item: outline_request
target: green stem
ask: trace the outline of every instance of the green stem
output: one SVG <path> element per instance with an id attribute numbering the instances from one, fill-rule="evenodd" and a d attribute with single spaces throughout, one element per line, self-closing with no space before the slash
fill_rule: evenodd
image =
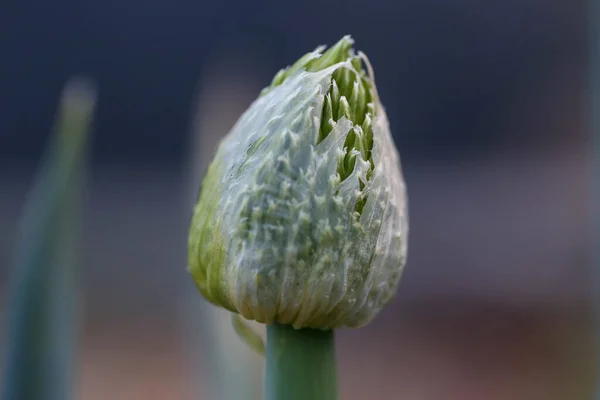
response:
<path id="1" fill-rule="evenodd" d="M 266 374 L 265 400 L 338 400 L 335 357 L 334 332 L 309 329 L 303 329 L 297 330 L 288 325 L 273 324 L 267 327 Z"/>

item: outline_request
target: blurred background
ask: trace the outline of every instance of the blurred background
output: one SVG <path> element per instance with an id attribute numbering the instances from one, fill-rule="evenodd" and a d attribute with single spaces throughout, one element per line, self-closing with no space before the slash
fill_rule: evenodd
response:
<path id="1" fill-rule="evenodd" d="M 402 160 L 409 193 L 411 229 L 408 264 L 396 300 L 367 328 L 338 332 L 341 399 L 347 400 L 370 398 L 436 400 L 567 400 L 592 398 L 595 369 L 591 309 L 592 213 L 589 205 L 591 174 L 584 105 L 587 53 L 585 2 L 576 0 L 401 0 L 280 2 L 228 0 L 220 2 L 151 0 L 91 1 L 86 0 L 6 1 L 0 5 L 0 289 L 5 288 L 22 207 L 53 123 L 61 89 L 69 77 L 80 73 L 96 81 L 98 96 L 81 250 L 84 292 L 77 399 L 217 399 L 219 380 L 260 387 L 262 361 L 242 346 L 229 330 L 229 320 L 204 304 L 186 271 L 187 228 L 199 182 L 217 143 L 277 71 L 321 44 L 332 44 L 349 32 L 370 58 Z"/>

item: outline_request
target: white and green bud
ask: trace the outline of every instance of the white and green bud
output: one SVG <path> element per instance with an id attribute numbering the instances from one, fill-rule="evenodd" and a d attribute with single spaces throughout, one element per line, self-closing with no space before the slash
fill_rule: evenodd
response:
<path id="1" fill-rule="evenodd" d="M 297 328 L 331 329 L 343 326 L 358 327 L 367 324 L 395 294 L 406 259 L 408 226 L 406 193 L 398 154 L 391 135 L 386 114 L 379 101 L 372 73 L 368 76 L 363 69 L 364 55 L 354 54 L 351 37 L 347 36 L 325 52 L 322 47 L 304 56 L 289 68 L 280 71 L 222 141 L 204 179 L 190 227 L 188 259 L 189 268 L 202 294 L 210 301 L 244 317 L 264 323 L 290 324 Z"/>

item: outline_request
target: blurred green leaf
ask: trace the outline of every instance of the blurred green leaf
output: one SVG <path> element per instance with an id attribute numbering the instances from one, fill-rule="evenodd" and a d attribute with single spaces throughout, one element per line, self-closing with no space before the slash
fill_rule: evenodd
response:
<path id="1" fill-rule="evenodd" d="M 78 229 L 82 180 L 90 124 L 95 101 L 94 91 L 88 83 L 80 80 L 72 80 L 67 85 L 62 96 L 56 128 L 25 207 L 10 281 L 4 354 L 4 377 L 2 391 L 2 400 L 66 400 L 73 398 L 75 354 L 77 343 L 77 320 L 78 302 L 76 273 L 77 269 L 73 258 Z"/>
<path id="2" fill-rule="evenodd" d="M 263 356 L 265 355 L 265 345 L 263 339 L 246 324 L 246 320 L 238 314 L 232 312 L 231 317 L 232 321 L 232 325 L 235 331 L 239 338 L 253 350 L 260 355 Z"/>

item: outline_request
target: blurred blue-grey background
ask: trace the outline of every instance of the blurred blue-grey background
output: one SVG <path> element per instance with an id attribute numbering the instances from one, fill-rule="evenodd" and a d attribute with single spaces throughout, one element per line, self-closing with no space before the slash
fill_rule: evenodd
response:
<path id="1" fill-rule="evenodd" d="M 185 335 L 186 318 L 195 318 L 193 287 L 185 269 L 187 225 L 201 173 L 217 142 L 276 72 L 319 44 L 331 44 L 349 32 L 373 63 L 379 89 L 402 159 L 410 197 L 411 235 L 409 261 L 398 296 L 373 324 L 362 330 L 340 332 L 339 355 L 342 398 L 565 400 L 591 398 L 594 370 L 590 309 L 591 227 L 589 141 L 585 120 L 586 52 L 586 4 L 578 0 L 404 0 L 272 2 L 268 1 L 58 0 L 53 2 L 5 0 L 0 6 L 0 288 L 4 288 L 22 206 L 53 123 L 60 91 L 69 76 L 86 75 L 96 82 L 98 97 L 81 255 L 85 277 L 79 399 L 192 399 L 189 379 L 199 386 L 208 385 L 210 362 L 198 362 L 191 373 L 187 360 L 194 335 Z"/>

